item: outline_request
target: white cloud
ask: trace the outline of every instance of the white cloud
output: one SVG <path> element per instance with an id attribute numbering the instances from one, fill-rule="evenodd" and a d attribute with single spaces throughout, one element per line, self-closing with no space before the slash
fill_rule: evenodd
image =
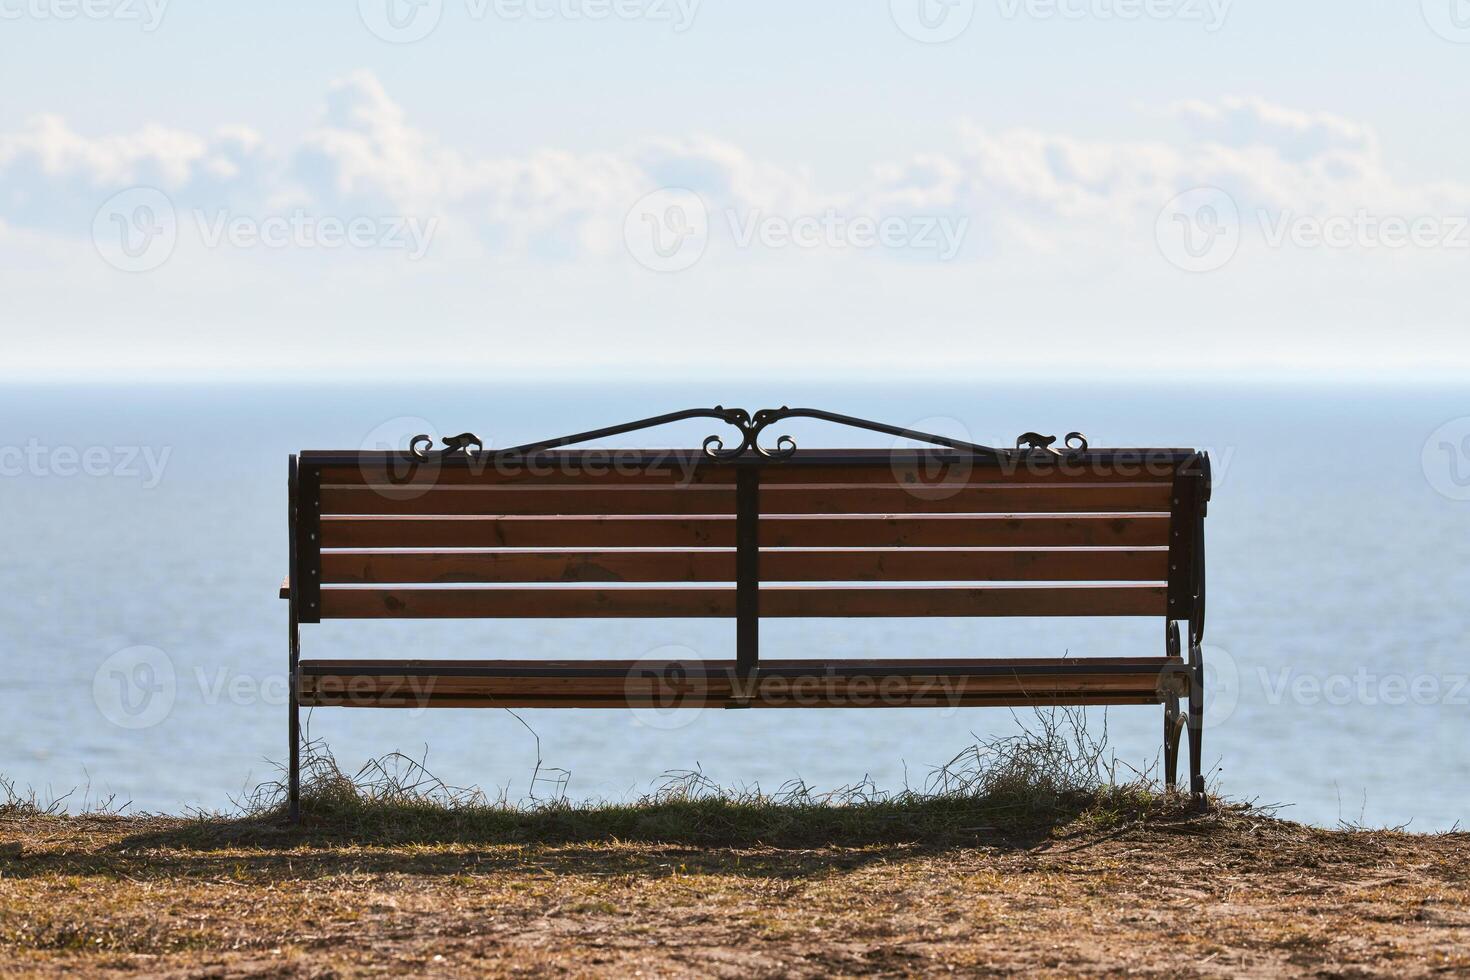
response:
<path id="1" fill-rule="evenodd" d="M 1450 182 L 1418 186 L 1398 182 L 1385 169 L 1377 135 L 1367 126 L 1332 114 L 1303 112 L 1249 98 L 1177 102 L 1167 112 L 1186 124 L 1187 141 L 1098 141 L 1032 130 L 964 127 L 951 151 L 932 150 L 901 161 L 874 161 L 869 181 L 854 187 L 819 187 L 806 170 L 754 158 L 736 145 L 703 137 L 662 139 L 639 146 L 580 153 L 547 148 L 519 157 L 494 158 L 469 155 L 416 128 L 373 75 L 362 70 L 330 85 L 320 124 L 295 146 L 269 147 L 245 126 L 223 127 L 206 136 L 152 125 L 131 134 L 91 137 L 77 134 L 58 116 L 41 116 L 19 133 L 0 135 L 0 216 L 12 224 L 85 235 L 95 206 L 117 190 L 136 185 L 158 186 L 184 207 L 278 208 L 290 203 L 335 214 L 371 212 L 432 216 L 477 238 L 488 252 L 542 258 L 617 251 L 620 226 L 632 201 L 664 185 L 693 189 L 714 209 L 752 210 L 795 217 L 831 209 L 852 214 L 965 213 L 993 234 L 1005 227 L 1011 247 L 1046 249 L 1059 236 L 1084 238 L 1125 225 L 1146 227 L 1169 198 L 1195 185 L 1221 186 L 1245 208 L 1440 213 L 1470 203 L 1470 186 Z"/>
<path id="2" fill-rule="evenodd" d="M 1185 123 L 1198 138 L 1231 146 L 1271 146 L 1286 160 L 1300 161 L 1336 151 L 1377 156 L 1378 138 L 1371 128 L 1347 118 L 1324 112 L 1305 112 L 1251 98 L 1226 97 L 1212 103 L 1198 100 L 1180 100 L 1171 107 L 1171 113 Z"/>
<path id="3" fill-rule="evenodd" d="M 709 356 L 688 346 L 690 320 L 718 321 L 754 340 L 890 363 L 880 340 L 899 321 L 914 352 L 941 365 L 994 359 L 994 346 L 970 328 L 976 322 L 1029 324 L 1031 339 L 1120 358 L 1201 356 L 1169 333 L 1181 313 L 1280 340 L 1284 326 L 1322 320 L 1310 343 L 1280 356 L 1304 361 L 1321 356 L 1321 330 L 1359 332 L 1366 348 L 1396 343 L 1378 324 L 1400 315 L 1439 329 L 1464 320 L 1463 302 L 1442 283 L 1468 256 L 1409 252 L 1356 256 L 1268 253 L 1249 240 L 1229 268 L 1204 279 L 1188 277 L 1162 260 L 1154 236 L 1160 209 L 1182 191 L 1205 184 L 1226 189 L 1245 213 L 1347 215 L 1363 209 L 1390 216 L 1455 216 L 1470 212 L 1470 184 L 1402 181 L 1389 171 L 1373 128 L 1346 118 L 1242 98 L 1179 102 L 1163 110 L 1177 125 L 1148 140 L 1087 139 L 1066 133 L 965 124 L 949 146 L 871 163 L 867 178 L 849 186 L 826 183 L 791 162 L 765 160 L 714 136 L 688 135 L 593 151 L 548 148 L 516 156 L 475 155 L 416 127 L 373 75 L 360 71 L 331 85 L 318 124 L 294 143 L 271 144 L 241 125 L 198 134 L 154 125 L 123 135 L 88 136 L 50 115 L 0 138 L 0 273 L 26 271 L 8 282 L 13 315 L 27 319 L 38 353 L 58 331 L 34 326 L 108 315 L 107 310 L 183 296 L 230 309 L 226 320 L 257 331 L 268 320 L 279 344 L 320 341 L 336 357 L 343 346 L 326 319 L 384 320 L 376 356 L 392 361 L 391 344 L 470 337 L 528 359 L 558 359 L 574 348 L 586 358 Z M 125 286 L 98 259 L 89 238 L 96 209 L 108 196 L 136 184 L 164 189 L 181 212 L 228 209 L 261 217 L 296 207 L 324 216 L 401 215 L 440 222 L 429 256 L 409 270 L 398 255 L 228 253 L 204 249 L 181 228 L 179 248 L 165 267 Z M 780 252 L 713 242 L 727 211 L 797 218 L 830 210 L 850 216 L 935 215 L 965 220 L 969 232 L 956 264 L 921 267 L 847 249 Z M 697 191 L 711 210 L 711 251 L 689 272 L 661 280 L 632 263 L 621 238 L 628 210 L 641 196 L 666 185 Z M 1355 301 L 1365 264 L 1376 263 L 1373 301 Z M 1210 339 L 1214 357 L 1247 356 L 1233 340 Z M 947 338 L 958 328 L 973 346 L 958 349 Z M 418 324 L 413 339 L 391 330 L 408 320 Z M 185 335 L 169 327 L 170 359 Z M 326 299 L 343 295 L 356 305 L 333 307 Z M 148 319 L 131 334 L 147 344 Z"/>

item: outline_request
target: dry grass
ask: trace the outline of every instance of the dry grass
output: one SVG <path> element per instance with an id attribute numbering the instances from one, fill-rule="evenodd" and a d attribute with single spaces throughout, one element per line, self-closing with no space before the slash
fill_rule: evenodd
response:
<path id="1" fill-rule="evenodd" d="M 18 799 L 0 807 L 0 964 L 6 974 L 333 975 L 427 971 L 445 974 L 789 975 L 959 973 L 1072 974 L 1129 970 L 1150 975 L 1470 975 L 1470 835 L 1314 829 L 1279 820 L 1245 805 L 1190 806 L 1185 799 L 1114 781 L 1100 758 L 1073 749 L 1036 768 L 1055 741 L 1044 733 L 1039 745 L 989 743 L 936 774 L 927 791 L 884 796 L 863 785 L 834 796 L 789 786 L 782 794 L 730 794 L 688 773 L 635 805 L 579 806 L 560 800 L 519 808 L 444 787 L 399 757 L 350 780 L 318 755 L 303 827 L 283 825 L 269 787 L 247 812 L 231 817 L 67 816 Z"/>

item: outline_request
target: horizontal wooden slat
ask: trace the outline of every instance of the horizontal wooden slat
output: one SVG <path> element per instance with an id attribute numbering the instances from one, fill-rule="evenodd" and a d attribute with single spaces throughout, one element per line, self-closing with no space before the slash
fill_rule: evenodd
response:
<path id="1" fill-rule="evenodd" d="M 734 547 L 734 519 L 730 517 L 325 517 L 321 519 L 322 546 L 328 548 L 582 548 L 643 547 L 647 548 Z M 833 517 L 766 517 L 760 523 L 761 544 L 766 547 L 1151 547 L 1167 545 L 1168 515 L 1119 514 L 1106 516 L 964 515 Z"/>
<path id="2" fill-rule="evenodd" d="M 697 515 L 734 514 L 734 487 L 607 487 L 588 485 L 583 486 L 513 487 L 442 487 L 406 489 L 384 486 L 348 488 L 324 488 L 321 492 L 323 514 L 418 515 Z"/>
<path id="3" fill-rule="evenodd" d="M 793 467 L 778 464 L 762 467 L 761 484 L 768 486 L 829 484 L 860 484 L 897 486 L 923 493 L 940 493 L 966 486 L 1001 486 L 1023 484 L 1061 485 L 1077 484 L 1170 483 L 1178 466 L 1168 457 L 1152 460 L 1137 459 L 1111 462 L 1069 463 L 1065 459 L 1035 463 L 1015 463 L 1007 465 L 972 465 L 900 454 L 878 465 L 847 466 L 813 465 Z"/>
<path id="4" fill-rule="evenodd" d="M 795 485 L 762 487 L 760 502 L 762 515 L 958 514 L 1029 513 L 1093 513 L 1168 512 L 1170 504 L 1170 486 L 1162 483 L 1078 484 L 1029 484 L 919 489 L 887 485 Z"/>
<path id="5" fill-rule="evenodd" d="M 735 486 L 734 467 L 683 456 L 630 463 L 596 457 L 533 464 L 515 463 L 472 465 L 405 464 L 371 456 L 357 466 L 329 466 L 322 468 L 323 487 L 385 486 L 400 495 L 437 487 L 512 487 L 593 486 L 607 488 L 642 486 L 682 487 L 701 486 Z M 1139 457 L 1076 463 L 1063 459 L 984 465 L 899 453 L 888 457 L 880 456 L 862 465 L 790 465 L 775 462 L 762 467 L 762 484 L 778 486 L 826 484 L 881 485 L 909 488 L 921 493 L 944 492 L 958 487 L 1027 484 L 1171 483 L 1178 466 L 1171 454 L 1154 459 Z"/>
<path id="6" fill-rule="evenodd" d="M 764 482 L 857 482 L 919 479 L 928 483 L 962 474 L 971 482 L 1108 481 L 1140 482 L 1169 479 L 1173 471 L 1195 454 L 1194 450 L 1158 448 L 1099 449 L 1080 454 L 1007 454 L 1000 459 L 944 449 L 800 449 L 790 458 L 775 462 L 752 453 L 728 462 L 711 459 L 698 449 L 579 449 L 542 453 L 528 459 L 496 458 L 491 455 L 414 463 L 403 454 L 377 451 L 304 451 L 299 455 L 302 468 L 321 470 L 323 485 L 357 485 L 394 480 L 449 485 L 467 484 L 530 485 L 594 482 L 610 485 L 630 482 L 733 483 L 732 470 L 746 466 L 759 466 Z"/>
<path id="7" fill-rule="evenodd" d="M 831 550 L 817 551 L 764 551 L 760 560 L 763 579 L 778 582 L 850 581 L 854 582 L 971 581 L 1162 581 L 1167 578 L 1168 550 L 1119 549 L 1033 550 L 1007 549 L 926 549 L 907 548 L 876 551 Z"/>
<path id="8" fill-rule="evenodd" d="M 750 688 L 727 676 L 667 678 L 656 673 L 636 672 L 615 677 L 525 675 L 517 677 L 435 676 L 379 674 L 368 676 L 350 674 L 303 676 L 302 691 L 310 693 L 345 694 L 371 689 L 411 696 L 482 695 L 624 695 L 659 698 L 748 696 Z M 1144 677 L 1106 673 L 1026 676 L 950 676 L 919 673 L 909 674 L 870 674 L 844 677 L 814 675 L 791 677 L 761 673 L 756 683 L 767 694 L 785 693 L 789 696 L 836 696 L 866 687 L 868 695 L 877 695 L 877 686 L 883 682 L 896 692 L 908 691 L 938 696 L 945 694 L 992 694 L 1022 689 L 1038 693 L 1105 691 L 1119 693 L 1152 688 L 1157 675 Z"/>
<path id="9" fill-rule="evenodd" d="M 735 579 L 734 551 L 393 552 L 329 552 L 322 554 L 322 577 L 326 584 L 453 584 L 466 583 L 729 582 Z M 792 551 L 765 549 L 759 562 L 763 579 L 774 582 L 839 581 L 1164 581 L 1167 577 L 1168 550 L 1162 549 L 1072 549 L 1042 550 L 916 549 Z"/>
<path id="10" fill-rule="evenodd" d="M 918 490 L 896 485 L 858 484 L 779 485 L 761 488 L 760 508 L 763 515 L 794 514 L 1071 513 L 1169 512 L 1171 487 L 1165 483 L 1061 484 L 1025 484 Z M 389 486 L 321 489 L 323 514 L 422 515 L 708 515 L 734 513 L 734 488 L 698 485 L 678 488 L 643 486 L 613 487 L 588 485 L 535 487 L 449 486 L 406 490 Z"/>
<path id="11" fill-rule="evenodd" d="M 1152 586 L 1116 585 L 1044 587 L 917 587 L 895 588 L 867 587 L 781 586 L 761 589 L 761 615 L 774 617 L 876 617 L 1123 616 L 1162 615 L 1166 607 L 1165 588 Z"/>
<path id="12" fill-rule="evenodd" d="M 302 693 L 359 696 L 371 690 L 399 696 L 496 696 L 519 695 L 558 696 L 627 696 L 652 702 L 756 696 L 787 696 L 791 698 L 842 698 L 859 693 L 874 699 L 883 697 L 877 686 L 885 682 L 893 696 L 928 696 L 939 701 L 958 695 L 991 695 L 1021 691 L 1045 693 L 1100 691 L 1115 693 L 1152 691 L 1152 685 L 1135 677 L 1116 674 L 1069 674 L 1065 676 L 987 677 L 904 676 L 876 674 L 854 677 L 802 677 L 760 676 L 755 686 L 733 685 L 728 677 L 670 680 L 644 676 L 612 677 L 439 677 L 342 674 L 338 676 L 303 677 Z"/>
<path id="13" fill-rule="evenodd" d="M 468 583 L 728 582 L 734 580 L 734 553 L 730 551 L 572 551 L 546 552 L 328 552 L 323 555 L 323 577 L 331 584 Z"/>
<path id="14" fill-rule="evenodd" d="M 556 457 L 542 462 L 507 461 L 497 463 L 488 461 L 478 464 L 429 462 L 409 465 L 401 458 L 390 460 L 380 455 L 365 456 L 358 465 L 331 465 L 322 467 L 322 486 L 357 487 L 372 485 L 391 485 L 405 491 L 451 486 L 533 487 L 577 485 L 615 488 L 620 486 L 655 485 L 669 487 L 711 485 L 735 486 L 734 469 L 684 454 L 617 457 L 596 453 L 583 456 Z"/>
<path id="15" fill-rule="evenodd" d="M 613 547 L 683 548 L 688 547 L 731 547 L 734 543 L 734 517 L 665 518 L 661 517 L 593 517 L 457 517 L 435 518 L 369 517 L 323 517 L 322 522 L 322 546 L 329 548 L 400 548 L 423 547 L 446 548 L 496 547 L 527 548 L 568 547 L 602 548 Z"/>
<path id="16" fill-rule="evenodd" d="M 761 545 L 769 547 L 1042 547 L 1157 546 L 1167 544 L 1168 517 L 1121 514 L 1103 517 L 1067 517 L 1024 515 L 965 516 L 961 515 L 838 517 L 770 517 L 761 520 Z"/>
<path id="17" fill-rule="evenodd" d="M 376 661 L 302 661 L 300 693 L 304 704 L 462 706 L 496 703 L 506 706 L 699 707 L 739 702 L 764 707 L 863 707 L 952 705 L 998 703 L 1155 703 L 1163 690 L 1180 690 L 1184 673 L 1179 658 L 1093 658 L 1072 660 L 836 660 L 766 661 L 753 679 L 737 677 L 733 661 L 658 662 L 654 661 L 415 661 L 399 663 Z"/>
<path id="18" fill-rule="evenodd" d="M 474 589 L 326 587 L 321 594 L 322 618 L 705 618 L 734 616 L 734 588 L 514 588 Z M 1017 616 L 1130 616 L 1163 615 L 1166 590 L 1157 586 L 1118 585 L 913 588 L 790 586 L 761 587 L 760 614 L 764 617 L 966 617 Z"/>
<path id="19" fill-rule="evenodd" d="M 775 658 L 762 661 L 759 668 L 763 676 L 868 676 L 874 673 L 934 676 L 962 676 L 1124 673 L 1147 675 L 1184 666 L 1184 657 L 1152 656 L 1110 657 L 1015 657 L 923 658 L 901 657 L 849 658 Z M 664 671 L 677 664 L 687 677 L 732 674 L 738 668 L 734 659 L 705 659 L 669 660 L 654 658 L 626 659 L 393 659 L 357 658 L 328 659 L 303 658 L 299 665 L 302 676 L 337 674 L 413 676 L 533 676 L 622 677 L 634 669 Z"/>
<path id="20" fill-rule="evenodd" d="M 1117 694 L 1090 692 L 1079 694 L 1018 693 L 1010 695 L 965 695 L 952 699 L 925 696 L 909 699 L 875 700 L 867 695 L 845 699 L 794 699 L 769 700 L 762 698 L 738 701 L 742 708 L 933 708 L 1024 707 L 1157 705 L 1163 702 L 1162 695 L 1155 693 Z M 614 710 L 636 708 L 665 709 L 669 706 L 661 700 L 632 699 L 624 695 L 598 696 L 517 695 L 495 697 L 456 695 L 418 698 L 411 695 L 375 697 L 332 695 L 303 695 L 300 700 L 302 707 L 397 708 L 411 709 L 442 708 L 582 709 Z M 731 699 L 713 699 L 705 703 L 683 702 L 678 708 L 724 708 L 736 703 Z"/>

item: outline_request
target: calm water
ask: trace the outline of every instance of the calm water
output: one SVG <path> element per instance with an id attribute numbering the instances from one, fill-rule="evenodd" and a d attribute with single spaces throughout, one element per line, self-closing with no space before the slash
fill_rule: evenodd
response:
<path id="1" fill-rule="evenodd" d="M 501 446 L 722 399 L 749 408 L 802 403 L 1007 445 L 1022 431 L 1086 431 L 1096 445 L 1198 446 L 1213 451 L 1218 484 L 1209 522 L 1210 576 L 1208 761 L 1226 794 L 1292 804 L 1286 815 L 1328 825 L 1343 819 L 1446 829 L 1470 813 L 1470 499 L 1470 390 L 1249 387 L 1113 389 L 1061 384 L 1020 388 L 983 382 L 971 388 L 833 389 L 796 384 L 608 389 L 203 387 L 9 388 L 0 393 L 0 694 L 0 773 L 43 792 L 113 795 L 139 809 L 224 806 L 285 756 L 285 605 L 274 595 L 286 568 L 285 457 L 294 449 L 372 446 L 423 431 L 475 431 Z M 885 789 L 915 783 L 977 736 L 1012 730 L 1018 722 L 1003 709 L 951 711 L 703 712 L 680 726 L 619 711 L 526 712 L 546 765 L 569 770 L 572 796 L 620 798 L 646 790 L 664 771 L 699 767 L 720 783 L 774 786 L 796 777 L 828 789 L 868 776 Z M 671 645 L 708 658 L 733 655 L 733 627 L 725 622 L 535 622 L 308 626 L 306 656 L 638 657 Z M 1163 641 L 1155 621 L 823 621 L 766 623 L 765 656 L 892 656 L 940 649 L 949 655 L 1156 654 Z M 393 749 L 422 754 L 445 780 L 526 795 L 537 748 L 526 728 L 504 711 L 368 712 L 319 709 L 309 723 L 348 767 Z M 1161 708 L 1119 708 L 1106 713 L 1110 742 L 1121 760 L 1143 767 L 1157 758 Z M 891 445 L 889 441 L 795 422 L 786 428 L 803 445 Z M 671 427 L 659 443 L 694 446 L 717 425 Z"/>

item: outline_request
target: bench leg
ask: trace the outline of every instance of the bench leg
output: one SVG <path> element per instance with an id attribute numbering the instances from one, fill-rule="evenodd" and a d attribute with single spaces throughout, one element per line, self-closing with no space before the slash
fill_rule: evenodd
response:
<path id="1" fill-rule="evenodd" d="M 1166 791 L 1173 791 L 1177 786 L 1178 752 L 1180 741 L 1180 736 L 1184 720 L 1181 714 L 1178 695 L 1172 693 L 1167 696 L 1164 715 L 1164 779 Z"/>
<path id="2" fill-rule="evenodd" d="M 290 625 L 288 672 L 288 736 L 289 740 L 288 755 L 288 819 L 293 825 L 300 821 L 300 747 L 301 741 L 298 693 L 299 630 L 293 610 Z"/>
<path id="3" fill-rule="evenodd" d="M 1171 671 L 1162 681 L 1162 693 L 1164 697 L 1164 781 L 1166 790 L 1172 792 L 1177 788 L 1177 778 L 1180 737 L 1186 720 L 1180 710 L 1180 688 L 1188 686 L 1180 684 L 1180 677 Z M 1166 624 L 1166 655 L 1171 658 L 1181 657 L 1180 631 L 1178 622 L 1171 619 Z"/>
<path id="4" fill-rule="evenodd" d="M 1198 641 L 1191 641 L 1189 662 L 1190 680 L 1188 702 L 1188 718 L 1190 761 L 1190 789 L 1196 803 L 1203 803 L 1205 794 L 1205 780 L 1202 774 L 1202 735 L 1204 682 L 1203 655 Z"/>
<path id="5" fill-rule="evenodd" d="M 293 678 L 291 685 L 291 692 L 289 710 L 289 735 L 288 818 L 291 823 L 298 823 L 300 818 L 300 732 L 299 711 Z"/>

